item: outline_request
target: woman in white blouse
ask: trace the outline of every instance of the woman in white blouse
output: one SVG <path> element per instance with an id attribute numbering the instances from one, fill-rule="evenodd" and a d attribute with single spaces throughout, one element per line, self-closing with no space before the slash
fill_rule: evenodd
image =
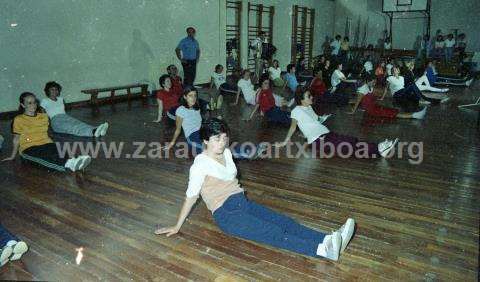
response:
<path id="1" fill-rule="evenodd" d="M 224 121 L 217 119 L 211 119 L 202 125 L 201 136 L 205 149 L 202 154 L 198 155 L 191 166 L 186 197 L 175 226 L 156 229 L 155 234 L 165 234 L 169 236 L 177 234 L 200 195 L 212 214 L 215 222 L 220 229 L 227 234 L 245 239 L 250 240 L 313 257 L 324 257 L 336 261 L 345 249 L 353 235 L 355 224 L 354 219 L 348 219 L 342 227 L 328 235 L 309 228 L 298 223 L 288 217 L 247 199 L 244 194 L 244 190 L 237 181 L 237 169 L 233 161 L 231 151 L 227 148 L 229 142 L 228 127 Z"/>
<path id="2" fill-rule="evenodd" d="M 273 60 L 272 64 L 273 65 L 269 67 L 268 71 L 271 79 L 275 87 L 283 87 L 285 83 L 281 76 L 281 67 L 280 69 L 278 60 Z"/>

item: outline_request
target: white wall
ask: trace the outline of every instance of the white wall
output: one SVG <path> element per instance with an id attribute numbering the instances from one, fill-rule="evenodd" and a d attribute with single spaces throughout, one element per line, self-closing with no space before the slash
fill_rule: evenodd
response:
<path id="1" fill-rule="evenodd" d="M 30 91 L 42 98 L 44 82 L 55 80 L 63 86 L 63 95 L 68 102 L 86 100 L 90 98 L 79 91 L 88 88 L 115 86 L 137 82 L 146 82 L 151 84 L 150 90 L 158 85 L 158 77 L 164 73 L 167 65 L 174 63 L 182 70 L 175 55 L 174 50 L 179 40 L 185 36 L 185 27 L 195 25 L 201 50 L 201 59 L 198 66 L 196 83 L 208 82 L 214 64 L 225 64 L 225 29 L 226 17 L 225 0 L 183 0 L 179 1 L 163 0 L 21 0 L 1 0 L 0 5 L 0 84 L 3 88 L 0 98 L 0 112 L 15 110 L 18 106 L 18 97 L 21 92 Z M 251 0 L 252 3 L 261 3 L 275 6 L 274 27 L 274 44 L 278 49 L 276 56 L 283 68 L 290 62 L 291 55 L 292 5 L 305 6 L 316 9 L 313 55 L 321 54 L 320 47 L 326 35 L 333 35 L 335 2 L 328 0 Z M 242 37 L 243 66 L 246 66 L 247 42 L 247 0 L 243 0 Z"/>
<path id="2" fill-rule="evenodd" d="M 431 33 L 434 34 L 437 29 L 442 29 L 443 33 L 451 33 L 453 28 L 457 28 L 466 33 L 468 38 L 468 45 L 467 49 L 470 51 L 480 51 L 480 38 L 478 28 L 480 25 L 480 0 L 432 0 L 431 5 Z M 381 14 L 382 8 L 382 0 L 335 0 L 335 21 L 334 30 L 336 34 L 344 35 L 346 17 L 353 18 L 353 30 L 357 27 L 358 20 L 360 19 L 361 23 L 360 33 L 363 34 L 365 23 L 368 18 L 368 33 L 367 42 L 374 44 L 382 37 L 382 33 L 384 29 L 388 29 L 388 18 Z M 424 33 L 424 21 L 419 19 L 394 20 L 393 29 L 393 47 L 401 49 L 412 49 L 414 45 L 415 40 Z M 384 24 L 387 19 L 387 25 Z"/>
<path id="3" fill-rule="evenodd" d="M 13 110 L 18 107 L 18 95 L 24 91 L 31 91 L 42 97 L 44 83 L 50 80 L 57 80 L 64 88 L 63 94 L 68 102 L 89 99 L 86 95 L 80 93 L 81 89 L 96 87 L 117 86 L 143 80 L 157 85 L 159 74 L 163 74 L 168 64 L 175 63 L 181 68 L 174 51 L 179 40 L 185 36 L 185 28 L 191 25 L 196 27 L 198 39 L 202 52 L 197 74 L 199 82 L 208 80 L 213 64 L 225 62 L 225 0 L 205 1 L 192 0 L 178 1 L 158 0 L 154 1 L 134 0 L 84 0 L 80 1 L 70 0 L 65 1 L 55 0 L 2 0 L 0 4 L 0 84 L 3 88 L 0 98 L 0 112 Z M 134 29 L 141 36 L 139 40 L 133 40 Z M 204 17 L 207 10 L 209 17 Z"/>

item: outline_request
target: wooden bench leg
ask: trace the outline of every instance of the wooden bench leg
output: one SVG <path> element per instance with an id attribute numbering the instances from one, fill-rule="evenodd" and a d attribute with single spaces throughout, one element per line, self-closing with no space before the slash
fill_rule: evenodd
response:
<path id="1" fill-rule="evenodd" d="M 128 109 L 131 109 L 131 90 L 129 87 L 127 90 L 127 97 L 128 105 Z"/>
<path id="2" fill-rule="evenodd" d="M 91 101 L 92 111 L 92 115 L 96 115 L 99 114 L 98 99 L 98 92 L 96 92 L 91 94 Z"/>
<path id="3" fill-rule="evenodd" d="M 147 90 L 148 92 L 148 86 L 146 85 L 142 86 L 141 89 L 142 103 L 144 107 L 148 107 L 148 95 Z"/>
<path id="4" fill-rule="evenodd" d="M 115 90 L 111 90 L 110 95 L 110 100 L 112 112 L 113 111 L 117 110 L 115 108 L 114 95 L 115 97 Z"/>

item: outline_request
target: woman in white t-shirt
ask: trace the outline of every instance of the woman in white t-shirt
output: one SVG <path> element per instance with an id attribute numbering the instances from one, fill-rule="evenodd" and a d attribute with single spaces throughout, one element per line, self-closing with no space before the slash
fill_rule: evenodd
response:
<path id="1" fill-rule="evenodd" d="M 190 168 L 188 186 L 185 199 L 177 220 L 176 225 L 157 229 L 154 234 L 170 236 L 178 233 L 200 195 L 212 214 L 216 224 L 225 234 L 249 240 L 313 257 L 324 257 L 337 262 L 340 255 L 346 248 L 353 235 L 355 225 L 355 221 L 349 217 L 344 225 L 330 235 L 309 228 L 298 223 L 293 219 L 247 199 L 237 179 L 237 169 L 233 160 L 231 151 L 227 148 L 229 143 L 229 131 L 226 123 L 218 119 L 211 119 L 202 125 L 201 134 L 202 143 L 206 146 L 204 152 L 196 157 L 193 164 Z"/>
<path id="2" fill-rule="evenodd" d="M 244 69 L 242 73 L 237 85 L 238 88 L 236 98 L 234 103 L 232 104 L 233 106 L 238 105 L 240 96 L 242 93 L 245 103 L 242 103 L 241 110 L 241 120 L 248 120 L 250 114 L 256 104 L 256 92 L 254 88 L 254 84 L 252 82 L 250 77 L 251 73 L 248 69 Z"/>
<path id="3" fill-rule="evenodd" d="M 211 76 L 210 88 L 213 88 L 214 85 L 217 90 L 215 97 L 211 97 L 210 104 L 211 109 L 221 109 L 223 102 L 223 95 L 226 93 L 236 93 L 237 90 L 236 87 L 232 87 L 229 83 L 227 83 L 225 75 L 223 73 L 224 68 L 221 64 L 217 64 L 214 71 Z"/>
<path id="4" fill-rule="evenodd" d="M 93 136 L 98 137 L 105 136 L 109 126 L 108 121 L 96 127 L 87 124 L 67 114 L 65 108 L 64 99 L 59 95 L 62 89 L 61 85 L 54 81 L 46 82 L 44 89 L 47 98 L 42 99 L 40 105 L 46 112 L 50 120 L 50 125 L 54 132 L 58 133 L 67 134 L 84 137 L 91 137 Z"/>
<path id="5" fill-rule="evenodd" d="M 278 60 L 273 60 L 272 65 L 268 69 L 269 74 L 274 86 L 278 87 L 282 87 L 285 85 L 285 81 L 282 79 L 281 74 L 281 67 L 280 69 Z"/>
<path id="6" fill-rule="evenodd" d="M 291 125 L 284 141 L 277 146 L 281 147 L 286 146 L 290 140 L 298 125 L 298 126 L 312 148 L 317 153 L 320 158 L 329 158 L 335 155 L 346 158 L 352 157 L 359 158 L 375 158 L 379 156 L 387 157 L 394 148 L 399 139 L 387 140 L 380 143 L 372 143 L 361 141 L 355 137 L 337 134 L 331 131 L 322 124 L 326 119 L 325 117 L 319 117 L 312 108 L 312 97 L 309 91 L 301 93 L 297 92 L 295 98 L 297 105 L 291 112 Z"/>
<path id="7" fill-rule="evenodd" d="M 342 71 L 344 66 L 340 63 L 339 63 L 336 68 L 331 77 L 331 86 L 332 86 L 330 90 L 331 93 L 337 92 L 338 93 L 345 94 L 346 88 L 348 88 L 349 87 L 348 83 L 354 83 L 358 82 L 356 80 L 348 79 L 346 77 Z"/>
<path id="8" fill-rule="evenodd" d="M 404 112 L 418 112 L 419 102 L 423 99 L 422 104 L 428 104 L 432 103 L 436 104 L 448 101 L 448 97 L 444 99 L 438 99 L 426 97 L 420 90 L 415 83 L 410 83 L 412 84 L 406 86 L 404 77 L 400 75 L 400 71 L 398 67 L 394 66 L 392 70 L 394 75 L 387 77 L 387 86 L 382 97 L 382 99 L 384 98 L 388 89 L 392 95 L 395 103 L 401 107 Z"/>
<path id="9" fill-rule="evenodd" d="M 202 122 L 202 117 L 200 113 L 200 107 L 197 98 L 198 93 L 195 87 L 191 86 L 186 86 L 183 91 L 183 96 L 181 97 L 180 104 L 176 111 L 176 128 L 172 139 L 164 149 L 168 150 L 174 146 L 179 136 L 182 129 L 189 148 L 195 156 L 203 151 L 203 143 L 200 137 L 200 130 Z M 235 157 L 239 159 L 253 159 L 258 157 L 265 149 L 264 144 L 259 146 L 255 146 L 255 148 L 238 146 L 233 148 Z"/>

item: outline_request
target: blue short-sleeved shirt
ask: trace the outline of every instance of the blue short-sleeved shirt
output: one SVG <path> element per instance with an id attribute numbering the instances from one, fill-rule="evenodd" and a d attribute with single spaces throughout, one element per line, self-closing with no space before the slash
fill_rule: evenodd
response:
<path id="1" fill-rule="evenodd" d="M 196 60 L 197 58 L 197 50 L 199 50 L 199 45 L 197 40 L 193 38 L 191 38 L 187 36 L 180 41 L 177 47 L 178 48 L 182 51 L 182 58 L 186 60 Z"/>
<path id="2" fill-rule="evenodd" d="M 286 83 L 287 81 L 287 86 L 294 92 L 296 91 L 298 84 L 298 82 L 295 76 L 295 75 L 288 73 L 285 75 Z"/>

